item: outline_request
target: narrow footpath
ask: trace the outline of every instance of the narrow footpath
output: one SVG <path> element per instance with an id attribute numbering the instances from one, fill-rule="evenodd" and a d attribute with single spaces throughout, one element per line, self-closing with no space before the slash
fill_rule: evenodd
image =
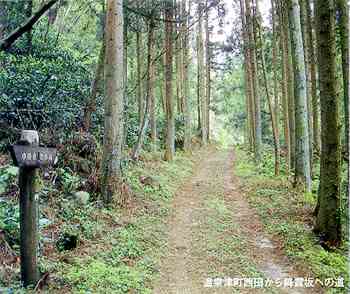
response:
<path id="1" fill-rule="evenodd" d="M 173 201 L 170 217 L 167 221 L 168 231 L 168 246 L 166 256 L 161 260 L 160 269 L 160 278 L 155 284 L 153 293 L 180 294 L 226 293 L 321 293 L 319 289 L 288 287 L 288 278 L 304 277 L 296 271 L 270 236 L 263 231 L 263 227 L 256 212 L 249 205 L 244 195 L 239 188 L 239 180 L 234 175 L 234 150 L 219 150 L 212 147 L 202 153 L 192 177 L 179 189 Z"/>

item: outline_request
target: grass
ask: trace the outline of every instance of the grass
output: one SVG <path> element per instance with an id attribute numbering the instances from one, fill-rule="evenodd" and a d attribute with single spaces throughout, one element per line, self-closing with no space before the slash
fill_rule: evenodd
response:
<path id="1" fill-rule="evenodd" d="M 263 158 L 265 163 L 258 167 L 254 164 L 251 156 L 242 148 L 236 148 L 237 159 L 236 170 L 236 175 L 243 179 L 243 189 L 245 189 L 249 202 L 258 212 L 266 230 L 273 235 L 280 241 L 287 256 L 304 272 L 312 272 L 314 278 L 318 278 L 323 281 L 328 278 L 335 279 L 341 277 L 345 278 L 345 285 L 349 283 L 345 245 L 344 247 L 331 252 L 323 249 L 319 244 L 318 240 L 312 231 L 313 218 L 312 214 L 316 199 L 316 195 L 311 193 L 307 194 L 300 193 L 291 187 L 285 175 L 276 178 L 273 174 L 273 163 L 271 163 L 271 157 Z M 338 288 L 328 288 L 326 293 L 345 293 L 350 289 Z M 315 183 L 315 191 L 317 191 L 317 183 Z"/>
<path id="2" fill-rule="evenodd" d="M 151 284 L 158 274 L 157 263 L 164 253 L 162 249 L 166 241 L 166 233 L 165 218 L 168 214 L 171 201 L 177 188 L 185 178 L 191 174 L 193 166 L 193 159 L 186 155 L 179 153 L 173 162 L 169 163 L 161 161 L 159 154 L 143 154 L 143 160 L 129 167 L 125 174 L 132 192 L 132 198 L 127 209 L 111 208 L 107 209 L 103 207 L 99 201 L 92 202 L 85 206 L 76 205 L 63 191 L 54 191 L 53 196 L 47 203 L 41 203 L 41 211 L 44 216 L 50 219 L 50 225 L 41 231 L 40 258 L 40 271 L 49 273 L 50 279 L 47 291 L 53 293 L 126 293 L 134 292 L 147 294 L 152 292 Z M 0 292 L 19 293 L 31 293 L 20 288 L 19 279 L 19 269 L 17 264 L 12 273 L 12 280 L 0 281 Z M 63 250 L 56 243 L 63 235 L 78 236 L 78 247 L 72 250 Z M 151 177 L 154 184 L 150 185 L 143 185 L 140 180 L 140 176 Z"/>

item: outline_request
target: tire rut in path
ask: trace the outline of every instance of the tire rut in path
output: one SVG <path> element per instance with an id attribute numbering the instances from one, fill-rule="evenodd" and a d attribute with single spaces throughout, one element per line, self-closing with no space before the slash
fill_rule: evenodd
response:
<path id="1" fill-rule="evenodd" d="M 295 271 L 287 259 L 275 245 L 273 240 L 264 233 L 262 225 L 256 213 L 249 205 L 239 189 L 238 179 L 233 174 L 234 158 L 232 150 L 218 150 L 211 148 L 202 152 L 193 176 L 176 192 L 171 208 L 171 214 L 167 222 L 168 230 L 168 246 L 167 255 L 161 260 L 159 280 L 156 284 L 153 293 L 160 294 L 232 293 L 233 288 L 204 288 L 204 280 L 209 277 L 207 272 L 210 265 L 203 266 L 207 256 L 198 257 L 191 254 L 194 246 L 202 246 L 205 240 L 193 240 L 199 226 L 195 226 L 199 220 L 205 218 L 203 206 L 205 194 L 218 188 L 222 190 L 226 202 L 232 212 L 232 218 L 238 226 L 237 233 L 249 241 L 249 258 L 253 260 L 258 270 L 264 274 L 266 278 L 279 279 L 302 276 Z M 315 289 L 307 289 L 299 288 L 289 289 L 278 289 L 278 293 L 321 293 Z M 260 289 L 239 289 L 240 293 L 260 293 Z M 237 273 L 227 271 L 227 277 L 237 277 Z M 218 178 L 220 187 L 216 187 Z"/>

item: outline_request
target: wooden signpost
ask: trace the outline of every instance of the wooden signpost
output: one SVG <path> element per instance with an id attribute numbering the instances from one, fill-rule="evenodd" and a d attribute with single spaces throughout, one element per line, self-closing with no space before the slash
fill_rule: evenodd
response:
<path id="1" fill-rule="evenodd" d="M 35 189 L 35 183 L 37 176 L 37 169 L 44 166 L 49 166 L 55 164 L 57 160 L 57 152 L 55 148 L 49 148 L 39 147 L 39 137 L 37 131 L 27 130 L 23 130 L 21 134 L 21 138 L 19 143 L 10 147 L 11 154 L 14 164 L 20 168 L 19 172 L 20 208 L 20 243 L 21 265 L 21 279 L 25 287 L 29 285 L 36 285 L 39 279 L 39 272 L 37 264 L 38 238 L 38 201 L 37 192 Z"/>

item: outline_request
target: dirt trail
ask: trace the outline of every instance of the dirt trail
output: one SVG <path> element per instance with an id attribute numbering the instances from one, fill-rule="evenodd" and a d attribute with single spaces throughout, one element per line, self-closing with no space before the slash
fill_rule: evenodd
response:
<path id="1" fill-rule="evenodd" d="M 202 153 L 194 174 L 182 188 L 177 192 L 172 204 L 171 213 L 167 223 L 169 229 L 168 242 L 168 253 L 161 262 L 160 269 L 160 279 L 156 284 L 153 293 L 182 294 L 223 293 L 319 293 L 316 289 L 292 288 L 268 288 L 260 289 L 249 287 L 236 287 L 225 285 L 218 287 L 205 287 L 206 279 L 218 277 L 243 278 L 244 267 L 240 269 L 239 264 L 241 259 L 248 260 L 249 267 L 253 267 L 266 279 L 268 278 L 272 280 L 303 276 L 296 272 L 271 238 L 263 232 L 262 224 L 254 210 L 250 208 L 244 196 L 239 189 L 238 179 L 233 175 L 234 163 L 233 150 L 218 150 L 211 148 Z M 237 252 L 231 252 L 232 249 L 221 249 L 222 245 L 218 248 L 209 244 L 232 236 L 237 236 L 238 240 L 245 240 L 244 244 L 238 244 Z M 219 228 L 214 230 L 210 226 L 215 220 Z M 233 241 L 222 243 L 229 248 Z M 210 203 L 214 203 L 218 207 L 216 211 Z M 210 235 L 214 235 L 213 240 L 208 239 Z M 226 214 L 225 219 L 221 219 L 223 214 Z M 239 256 L 236 265 L 234 260 Z M 225 227 L 224 221 L 229 222 Z M 224 275 L 215 275 L 220 272 Z M 219 258 L 215 258 L 219 254 Z"/>

